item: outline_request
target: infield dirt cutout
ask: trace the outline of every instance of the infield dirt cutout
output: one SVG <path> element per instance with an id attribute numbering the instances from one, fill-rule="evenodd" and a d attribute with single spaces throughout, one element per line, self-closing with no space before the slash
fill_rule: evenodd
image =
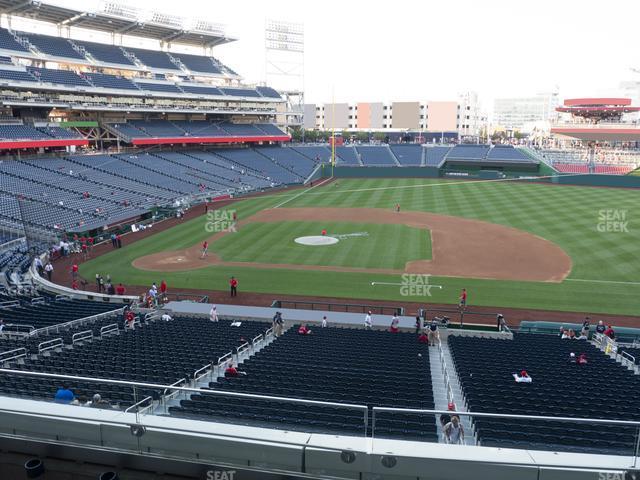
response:
<path id="1" fill-rule="evenodd" d="M 432 237 L 432 259 L 407 262 L 404 270 L 289 264 L 276 264 L 245 262 L 224 262 L 213 252 L 202 260 L 200 244 L 178 251 L 166 251 L 140 257 L 132 262 L 133 267 L 144 270 L 170 272 L 196 269 L 216 265 L 261 268 L 347 272 L 364 272 L 388 274 L 414 273 L 441 276 L 527 281 L 561 282 L 570 272 L 572 265 L 570 257 L 557 245 L 543 238 L 518 229 L 482 221 L 423 212 L 397 212 L 388 210 L 361 208 L 279 208 L 264 210 L 237 223 L 239 228 L 253 222 L 310 221 L 365 222 L 383 224 L 402 224 L 412 227 L 429 229 Z M 214 241 L 233 232 L 218 232 L 207 240 L 215 248 Z"/>

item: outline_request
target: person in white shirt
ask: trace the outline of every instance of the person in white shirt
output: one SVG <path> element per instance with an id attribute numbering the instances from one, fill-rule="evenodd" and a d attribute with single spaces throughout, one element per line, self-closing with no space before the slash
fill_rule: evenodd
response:
<path id="1" fill-rule="evenodd" d="M 162 320 L 165 321 L 171 321 L 172 319 L 172 318 L 168 313 L 164 313 L 161 317 Z"/>
<path id="2" fill-rule="evenodd" d="M 452 444 L 459 444 L 464 443 L 464 429 L 457 415 L 453 415 L 450 422 L 445 425 L 444 430 L 445 438 L 447 443 Z"/>
<path id="3" fill-rule="evenodd" d="M 321 326 L 323 327 L 321 328 L 326 328 L 327 326 L 327 317 L 325 316 L 323 316 L 322 322 Z"/>
<path id="4" fill-rule="evenodd" d="M 212 305 L 210 312 L 210 321 L 214 322 L 218 322 L 219 320 L 217 311 L 217 307 L 214 303 L 214 305 Z"/>
<path id="5" fill-rule="evenodd" d="M 512 374 L 514 378 L 517 383 L 532 383 L 532 379 L 525 370 L 524 370 L 520 372 L 520 375 L 516 374 Z"/>
<path id="6" fill-rule="evenodd" d="M 53 268 L 52 264 L 49 262 L 45 265 L 44 270 L 46 272 L 48 280 L 51 281 L 52 278 Z"/>
<path id="7" fill-rule="evenodd" d="M 372 318 L 371 311 L 369 311 L 366 316 L 365 318 L 364 325 L 365 329 L 371 329 L 372 327 Z"/>

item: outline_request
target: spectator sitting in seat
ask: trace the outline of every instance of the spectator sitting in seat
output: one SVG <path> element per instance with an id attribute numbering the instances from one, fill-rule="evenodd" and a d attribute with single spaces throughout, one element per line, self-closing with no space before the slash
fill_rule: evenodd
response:
<path id="1" fill-rule="evenodd" d="M 246 375 L 246 372 L 239 371 L 232 363 L 226 368 L 225 373 L 225 377 L 236 377 L 240 375 Z"/>
<path id="2" fill-rule="evenodd" d="M 97 393 L 93 395 L 93 397 L 91 402 L 87 402 L 87 406 L 94 408 L 111 408 L 111 405 L 106 400 L 102 399 L 101 395 Z"/>
<path id="3" fill-rule="evenodd" d="M 132 329 L 134 328 L 135 315 L 133 311 L 132 310 L 128 310 L 125 314 L 125 327 Z"/>
<path id="4" fill-rule="evenodd" d="M 399 318 L 395 313 L 392 318 L 392 319 L 389 331 L 392 333 L 398 333 L 399 331 Z"/>
<path id="5" fill-rule="evenodd" d="M 605 326 L 603 321 L 601 320 L 599 320 L 597 325 L 596 328 L 596 333 L 604 334 L 605 330 L 606 330 L 606 326 Z"/>
<path id="6" fill-rule="evenodd" d="M 571 352 L 569 355 L 569 359 L 570 363 L 576 363 L 577 361 L 576 356 L 574 352 Z"/>
<path id="7" fill-rule="evenodd" d="M 169 315 L 169 314 L 165 312 L 161 317 L 162 320 L 165 321 L 170 321 L 174 319 Z"/>
<path id="8" fill-rule="evenodd" d="M 423 331 L 422 331 L 418 337 L 418 342 L 423 344 L 427 344 L 429 341 L 427 334 Z"/>
<path id="9" fill-rule="evenodd" d="M 517 374 L 513 374 L 514 380 L 515 378 L 516 383 L 532 383 L 532 379 L 525 370 L 522 370 L 519 375 Z"/>
<path id="10" fill-rule="evenodd" d="M 603 334 L 613 340 L 615 339 L 615 333 L 612 326 L 608 325 L 604 331 Z"/>
<path id="11" fill-rule="evenodd" d="M 307 324 L 301 324 L 298 330 L 298 334 L 302 335 L 306 335 L 311 334 L 311 330 L 305 325 Z"/>
<path id="12" fill-rule="evenodd" d="M 559 336 L 562 338 L 566 338 L 566 332 L 564 328 L 564 326 L 561 326 L 559 330 Z"/>
<path id="13" fill-rule="evenodd" d="M 564 333 L 561 338 L 564 339 L 569 339 L 574 340 L 576 339 L 575 332 L 573 329 L 568 329 L 570 330 L 565 330 Z"/>
<path id="14" fill-rule="evenodd" d="M 82 395 L 79 396 L 74 398 L 75 399 L 71 402 L 70 403 L 71 405 L 84 406 L 87 404 L 87 400 L 86 396 Z"/>
<path id="15" fill-rule="evenodd" d="M 587 357 L 585 353 L 581 353 L 578 358 L 577 363 L 580 365 L 584 365 L 588 363 Z"/>
<path id="16" fill-rule="evenodd" d="M 58 389 L 53 400 L 57 403 L 66 404 L 70 404 L 74 399 L 74 395 L 72 391 L 68 387 L 66 384 L 63 384 L 61 388 Z"/>

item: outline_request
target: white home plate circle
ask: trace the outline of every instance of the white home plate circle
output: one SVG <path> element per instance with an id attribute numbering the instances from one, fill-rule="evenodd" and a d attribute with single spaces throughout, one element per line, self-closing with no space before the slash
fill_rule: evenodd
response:
<path id="1" fill-rule="evenodd" d="M 339 242 L 339 239 L 329 236 L 306 236 L 302 237 L 297 237 L 294 241 L 299 244 L 313 246 L 322 246 L 335 244 Z"/>

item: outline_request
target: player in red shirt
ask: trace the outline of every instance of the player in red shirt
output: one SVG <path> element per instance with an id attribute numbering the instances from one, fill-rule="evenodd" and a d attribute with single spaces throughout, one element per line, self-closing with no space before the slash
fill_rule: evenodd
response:
<path id="1" fill-rule="evenodd" d="M 466 307 L 467 301 L 467 293 L 466 288 L 463 288 L 461 294 L 459 298 L 459 306 L 462 310 L 463 309 Z"/>
<path id="2" fill-rule="evenodd" d="M 208 247 L 209 245 L 207 241 L 206 240 L 202 243 L 201 258 L 205 258 L 207 255 L 208 251 Z"/>
<path id="3" fill-rule="evenodd" d="M 116 288 L 116 294 L 121 296 L 124 295 L 125 295 L 126 290 L 122 283 L 119 283 L 117 287 Z"/>
<path id="4" fill-rule="evenodd" d="M 72 278 L 75 280 L 77 278 L 78 274 L 78 266 L 77 264 L 73 264 L 71 268 L 71 270 Z"/>
<path id="5" fill-rule="evenodd" d="M 230 289 L 230 293 L 231 297 L 233 297 L 237 296 L 237 290 L 238 282 L 233 275 L 229 281 Z"/>

